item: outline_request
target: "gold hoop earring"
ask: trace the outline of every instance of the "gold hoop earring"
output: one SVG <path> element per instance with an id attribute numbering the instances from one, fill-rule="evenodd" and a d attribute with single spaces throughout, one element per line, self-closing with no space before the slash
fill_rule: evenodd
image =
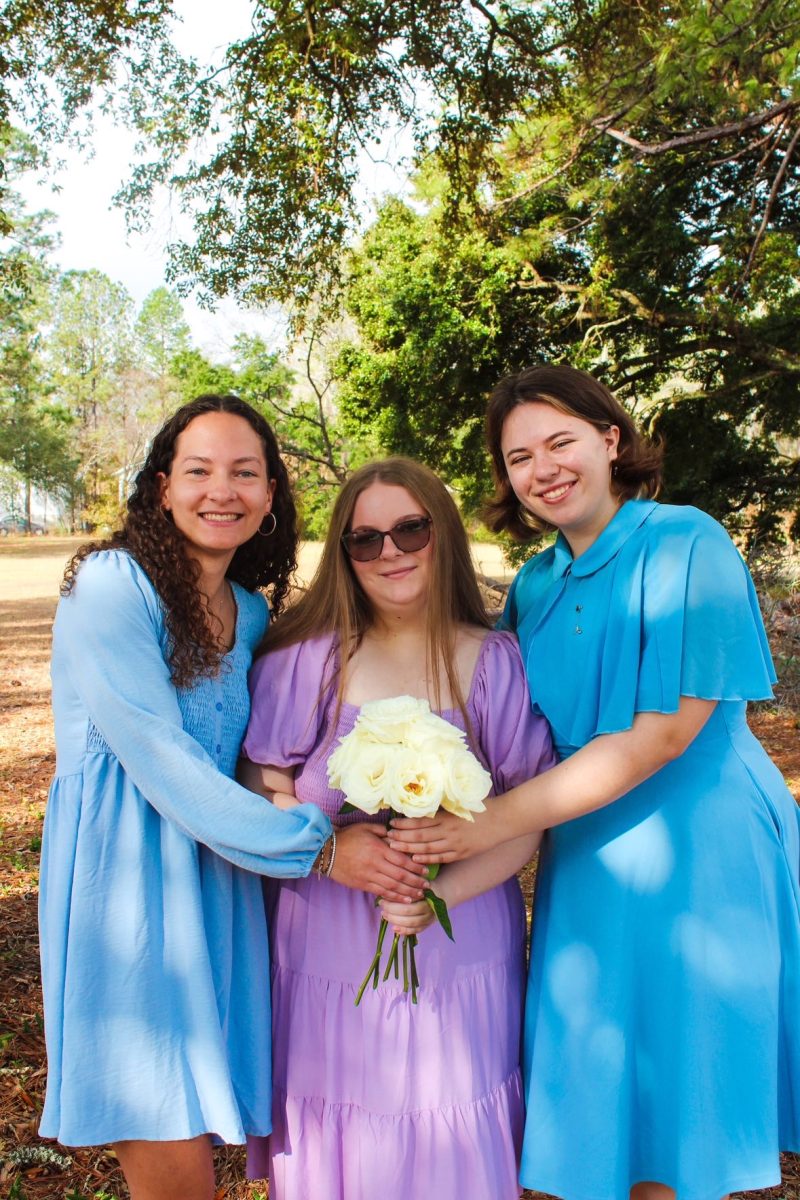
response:
<path id="1" fill-rule="evenodd" d="M 271 517 L 273 522 L 272 527 L 266 532 L 260 525 L 256 532 L 261 536 L 267 538 L 273 535 L 277 527 L 277 521 L 274 513 L 270 511 L 265 517 Z"/>

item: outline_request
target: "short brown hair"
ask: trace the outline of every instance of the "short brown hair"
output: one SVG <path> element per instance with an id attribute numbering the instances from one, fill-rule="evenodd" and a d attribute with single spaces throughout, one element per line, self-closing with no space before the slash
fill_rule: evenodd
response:
<path id="1" fill-rule="evenodd" d="M 611 488 L 622 500 L 655 496 L 660 488 L 663 451 L 661 445 L 642 434 L 626 410 L 608 389 L 590 374 L 566 365 L 529 368 L 503 378 L 492 391 L 486 417 L 486 443 L 491 456 L 495 488 L 494 494 L 484 505 L 483 518 L 488 527 L 496 533 L 506 531 L 518 542 L 527 542 L 555 528 L 522 508 L 511 486 L 502 453 L 501 442 L 505 420 L 513 409 L 524 404 L 540 402 L 585 421 L 603 431 L 614 425 L 619 429 L 618 453 L 611 480 Z"/>
<path id="2" fill-rule="evenodd" d="M 458 623 L 490 627 L 475 575 L 467 535 L 455 502 L 442 481 L 426 465 L 398 456 L 364 465 L 346 480 L 335 502 L 319 566 L 307 592 L 269 629 L 263 648 L 266 652 L 328 633 L 336 634 L 342 663 L 352 654 L 374 619 L 369 602 L 360 587 L 342 543 L 342 536 L 348 531 L 358 496 L 376 481 L 405 488 L 433 520 L 433 549 L 428 616 L 428 661 L 433 680 L 435 705 L 441 708 L 439 663 L 443 661 L 451 695 L 466 718 L 465 700 L 458 685 L 454 662 L 455 631 Z M 343 693 L 343 677 L 339 678 L 339 703 Z"/>

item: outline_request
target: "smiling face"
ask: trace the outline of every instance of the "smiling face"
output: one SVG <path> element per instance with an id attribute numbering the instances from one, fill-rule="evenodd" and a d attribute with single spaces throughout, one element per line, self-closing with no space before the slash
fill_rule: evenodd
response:
<path id="1" fill-rule="evenodd" d="M 386 616 L 422 612 L 427 604 L 431 575 L 433 548 L 436 531 L 432 528 L 430 542 L 420 550 L 408 552 L 400 551 L 389 536 L 385 537 L 379 557 L 366 563 L 352 560 L 350 564 L 356 579 L 376 614 Z M 398 522 L 429 515 L 407 489 L 401 486 L 376 481 L 363 490 L 356 499 L 349 527 L 352 531 L 392 529 Z"/>
<path id="2" fill-rule="evenodd" d="M 616 513 L 620 502 L 611 487 L 611 466 L 617 455 L 619 429 L 613 425 L 604 430 L 542 402 L 518 404 L 509 414 L 503 425 L 501 444 L 503 459 L 512 489 L 522 505 L 535 516 L 562 531 L 576 557 L 588 548 Z"/>
<path id="3" fill-rule="evenodd" d="M 162 505 L 171 514 L 175 525 L 186 538 L 190 555 L 200 560 L 231 560 L 236 549 L 256 533 L 264 517 L 271 509 L 275 482 L 268 479 L 265 452 L 260 438 L 245 418 L 226 412 L 209 412 L 194 418 L 178 436 L 169 476 L 162 475 Z"/>

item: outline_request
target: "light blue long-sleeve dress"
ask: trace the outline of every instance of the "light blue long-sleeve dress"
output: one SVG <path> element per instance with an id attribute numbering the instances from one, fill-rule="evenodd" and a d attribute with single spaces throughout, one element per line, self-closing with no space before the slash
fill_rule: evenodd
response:
<path id="1" fill-rule="evenodd" d="M 746 723 L 746 700 L 769 698 L 774 674 L 753 586 L 744 563 L 722 527 L 699 510 L 632 500 L 622 507 L 594 544 L 575 561 L 564 538 L 523 566 L 513 586 L 503 623 L 519 636 L 535 710 L 548 717 L 559 756 L 569 756 L 596 736 L 629 729 L 637 712 L 675 713 L 682 695 L 718 701 L 706 725 L 683 754 L 613 804 L 548 831 L 543 844 L 535 902 L 525 1024 L 526 1126 L 520 1179 L 525 1186 L 573 1200 L 626 1200 L 632 1183 L 651 1179 L 673 1187 L 681 1200 L 718 1200 L 726 1193 L 780 1183 L 779 1149 L 800 1150 L 800 814 L 794 799 Z"/>
<path id="2" fill-rule="evenodd" d="M 237 618 L 235 643 L 218 676 L 177 691 L 170 680 L 164 615 L 157 593 L 142 568 L 125 552 L 105 550 L 84 561 L 71 594 L 59 602 L 54 629 L 52 673 L 57 762 L 46 813 L 41 873 L 40 928 L 49 1084 L 39 1132 L 71 1146 L 128 1139 L 173 1140 L 210 1132 L 225 1142 L 242 1143 L 246 1133 L 269 1133 L 271 1103 L 269 966 L 260 873 L 292 878 L 307 874 L 331 826 L 313 804 L 282 813 L 232 780 L 249 713 L 247 672 L 268 618 L 264 599 L 234 584 Z"/>

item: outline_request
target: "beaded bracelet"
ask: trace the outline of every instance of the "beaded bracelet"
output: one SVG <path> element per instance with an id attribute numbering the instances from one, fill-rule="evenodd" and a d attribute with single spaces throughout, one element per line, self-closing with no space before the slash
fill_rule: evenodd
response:
<path id="1" fill-rule="evenodd" d="M 333 828 L 328 839 L 324 842 L 315 862 L 314 868 L 318 876 L 329 878 L 331 874 L 335 860 L 336 848 L 336 832 Z M 330 853 L 328 858 L 327 851 L 330 846 Z"/>
<path id="2" fill-rule="evenodd" d="M 336 832 L 335 828 L 332 828 L 331 837 L 331 852 L 329 861 L 324 875 L 328 878 L 331 877 L 336 855 L 336 847 L 337 843 L 336 838 Z"/>

